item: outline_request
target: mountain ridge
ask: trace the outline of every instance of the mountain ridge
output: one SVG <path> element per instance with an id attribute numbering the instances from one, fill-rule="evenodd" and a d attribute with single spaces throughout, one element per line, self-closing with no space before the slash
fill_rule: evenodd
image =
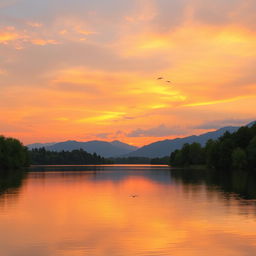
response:
<path id="1" fill-rule="evenodd" d="M 137 147 L 118 141 L 106 142 L 107 141 L 94 140 L 85 142 L 81 142 L 74 140 L 68 140 L 66 141 L 54 143 L 37 143 L 28 145 L 26 146 L 30 149 L 44 147 L 47 149 L 45 150 L 54 151 L 71 151 L 77 149 L 82 149 L 88 152 L 89 153 L 96 153 L 104 157 L 113 157 L 122 155 L 127 154 L 138 149 Z"/>
<path id="2" fill-rule="evenodd" d="M 187 143 L 191 144 L 189 143 L 197 142 L 204 146 L 209 139 L 213 139 L 213 140 L 217 139 L 222 136 L 225 132 L 228 132 L 232 133 L 238 130 L 241 127 L 231 126 L 226 126 L 211 132 L 204 133 L 200 135 L 193 135 L 181 138 L 174 138 L 176 139 L 158 141 L 144 146 L 135 151 L 128 154 L 128 157 L 150 157 L 148 158 L 162 157 L 169 156 L 171 152 L 172 152 L 177 149 L 181 149 L 184 144 Z"/>
<path id="3" fill-rule="evenodd" d="M 85 142 L 81 142 L 74 140 L 70 140 L 62 142 L 52 143 L 38 143 L 27 145 L 29 149 L 35 148 L 44 147 L 48 150 L 53 151 L 63 151 L 61 150 L 70 151 L 76 149 L 83 149 L 89 153 L 96 153 L 104 157 L 146 157 L 150 158 L 161 157 L 169 156 L 171 152 L 182 147 L 186 143 L 190 143 L 197 142 L 203 145 L 210 139 L 216 140 L 220 137 L 226 132 L 232 133 L 237 131 L 241 126 L 227 126 L 218 129 L 214 131 L 208 132 L 198 135 L 192 135 L 190 136 L 172 139 L 168 139 L 154 142 L 139 148 L 120 141 L 116 140 L 110 142 L 98 140 L 94 140 Z M 245 125 L 249 127 L 256 124 L 256 120 Z"/>

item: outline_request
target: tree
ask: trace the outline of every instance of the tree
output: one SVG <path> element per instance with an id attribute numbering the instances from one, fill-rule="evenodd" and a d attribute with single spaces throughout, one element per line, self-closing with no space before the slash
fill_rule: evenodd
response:
<path id="1" fill-rule="evenodd" d="M 6 138 L 2 136 L 0 136 L 0 168 L 3 172 L 4 171 L 11 169 L 18 169 L 29 165 L 29 160 L 27 148 L 23 146 L 21 142 L 16 139 L 12 138 Z"/>
<path id="2" fill-rule="evenodd" d="M 205 159 L 206 165 L 210 168 L 216 167 L 218 163 L 219 155 L 219 142 L 213 140 L 209 140 L 206 144 L 205 149 L 204 147 L 205 155 Z"/>
<path id="3" fill-rule="evenodd" d="M 241 148 L 235 148 L 233 152 L 232 153 L 232 167 L 236 169 L 245 169 L 247 166 L 247 156 L 245 150 L 244 150 Z"/>
<path id="4" fill-rule="evenodd" d="M 187 142 L 186 144 L 184 144 L 181 150 L 181 161 L 183 166 L 189 166 L 190 164 L 190 146 Z"/>
<path id="5" fill-rule="evenodd" d="M 216 165 L 216 167 L 219 169 L 230 169 L 232 164 L 232 154 L 234 147 L 234 143 L 232 139 L 230 138 L 228 138 L 220 142 L 219 148 L 218 159 Z"/>
<path id="6" fill-rule="evenodd" d="M 238 128 L 240 129 L 235 133 L 234 140 L 235 142 L 237 147 L 240 147 L 245 149 L 248 145 L 253 136 L 252 131 L 252 129 L 246 126 L 245 127 Z"/>
<path id="7" fill-rule="evenodd" d="M 176 166 L 184 166 L 183 156 L 182 155 L 182 150 L 181 152 L 180 150 L 176 152 L 174 158 L 173 165 Z"/>
<path id="8" fill-rule="evenodd" d="M 198 143 L 193 143 L 190 145 L 189 154 L 189 161 L 191 165 L 199 165 L 204 163 L 204 153 L 202 148 L 200 144 Z"/>
<path id="9" fill-rule="evenodd" d="M 109 163 L 111 162 L 107 160 L 100 156 L 95 153 L 94 154 L 90 154 L 83 150 L 84 149 L 74 150 L 70 152 L 68 151 L 54 152 L 56 151 L 48 151 L 44 149 L 46 148 L 41 148 L 39 149 L 34 149 L 29 152 L 32 164 L 38 165 L 74 165 L 79 164 L 77 165 L 96 164 L 102 164 Z"/>
<path id="10" fill-rule="evenodd" d="M 203 148 L 197 143 L 188 144 L 184 144 L 181 150 L 177 150 L 172 153 L 170 157 L 170 161 L 171 165 L 182 166 L 205 164 L 211 168 L 226 170 L 231 170 L 232 168 L 243 169 L 249 167 L 256 170 L 256 124 L 249 127 L 241 127 L 237 132 L 231 133 L 227 132 L 217 140 L 209 140 Z"/>
<path id="11" fill-rule="evenodd" d="M 254 136 L 252 140 L 250 142 L 247 148 L 248 160 L 248 164 L 250 168 L 256 168 L 256 136 Z"/>

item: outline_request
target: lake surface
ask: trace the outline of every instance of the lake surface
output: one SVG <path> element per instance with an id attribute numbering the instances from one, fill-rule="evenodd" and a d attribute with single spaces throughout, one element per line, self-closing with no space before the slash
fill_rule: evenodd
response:
<path id="1" fill-rule="evenodd" d="M 84 166 L 77 167 L 58 166 L 54 167 L 37 167 L 24 177 L 13 181 L 8 177 L 6 185 L 1 180 L 0 207 L 0 256 L 137 256 L 173 256 L 256 256 L 256 193 L 255 178 L 243 173 L 228 175 L 216 174 L 195 170 L 171 170 L 166 166 Z"/>

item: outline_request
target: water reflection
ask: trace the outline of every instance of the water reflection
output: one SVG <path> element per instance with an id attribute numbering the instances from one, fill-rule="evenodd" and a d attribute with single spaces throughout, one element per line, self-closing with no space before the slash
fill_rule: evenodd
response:
<path id="1" fill-rule="evenodd" d="M 132 166 L 103 166 L 99 167 L 45 167 L 44 172 L 36 170 L 28 175 L 19 192 L 19 200 L 11 207 L 5 207 L 4 215 L 0 201 L 0 255 L 9 256 L 110 256 L 149 256 L 153 255 L 200 256 L 208 255 L 237 256 L 245 255 L 252 256 L 256 254 L 256 222 L 255 211 L 250 204 L 240 204 L 241 200 L 251 202 L 252 198 L 248 200 L 232 191 L 231 193 L 215 182 L 209 182 L 208 174 L 190 173 L 179 171 L 170 171 L 168 167 Z M 131 197 L 132 193 L 139 196 Z"/>
<path id="2" fill-rule="evenodd" d="M 5 206 L 8 204 L 15 203 L 19 195 L 20 190 L 23 182 L 26 176 L 26 170 L 20 171 L 14 170 L 11 170 L 7 171 L 1 171 L 0 174 L 0 205 Z"/>
<path id="3" fill-rule="evenodd" d="M 217 189 L 221 190 L 225 193 L 226 199 L 230 196 L 236 196 L 242 199 L 249 200 L 256 199 L 256 173 L 248 171 L 224 171 L 202 170 L 178 169 L 173 169 L 171 172 L 171 177 L 178 182 L 181 182 L 182 184 L 191 185 L 192 188 L 195 185 L 204 184 L 210 189 Z"/>

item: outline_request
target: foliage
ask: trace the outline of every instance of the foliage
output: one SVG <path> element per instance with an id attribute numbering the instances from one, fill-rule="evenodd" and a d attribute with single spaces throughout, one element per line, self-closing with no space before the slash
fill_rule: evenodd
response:
<path id="1" fill-rule="evenodd" d="M 159 158 L 155 158 L 151 159 L 150 164 L 155 165 L 168 165 L 169 163 L 169 157 L 167 156 L 165 157 Z"/>
<path id="2" fill-rule="evenodd" d="M 172 153 L 170 157 L 170 161 L 172 165 L 177 166 L 185 166 L 196 165 L 200 165 L 204 164 L 204 153 L 203 149 L 199 143 L 195 143 L 189 144 L 185 143 L 187 144 L 184 144 L 181 150 L 177 150 Z"/>
<path id="3" fill-rule="evenodd" d="M 185 144 L 182 148 L 171 153 L 170 158 L 170 164 L 173 166 L 181 166 L 202 165 L 206 165 L 211 168 L 220 169 L 247 169 L 245 168 L 256 169 L 256 124 L 251 127 L 241 127 L 237 132 L 230 134 L 232 133 L 227 132 L 221 137 L 217 140 L 209 140 L 204 147 L 197 143 L 190 144 Z"/>
<path id="4" fill-rule="evenodd" d="M 28 166 L 29 164 L 28 152 L 26 147 L 24 147 L 20 141 L 16 139 L 12 138 L 6 138 L 2 136 L 0 136 L 0 168 L 1 172 L 5 172 L 8 170 L 12 170 L 17 169 Z"/>
<path id="5" fill-rule="evenodd" d="M 248 158 L 248 162 L 249 166 L 253 166 L 256 167 L 256 136 L 254 136 L 250 142 L 247 148 L 246 147 Z"/>
<path id="6" fill-rule="evenodd" d="M 232 167 L 236 169 L 242 169 L 246 168 L 247 164 L 247 158 L 245 150 L 244 150 L 241 148 L 237 148 L 233 150 L 232 155 Z"/>
<path id="7" fill-rule="evenodd" d="M 144 157 L 118 157 L 114 158 L 109 158 L 110 161 L 115 164 L 149 164 L 150 162 L 150 158 Z"/>
<path id="8" fill-rule="evenodd" d="M 31 164 L 38 165 L 76 165 L 97 164 L 106 164 L 111 163 L 111 162 L 100 156 L 95 153 L 92 154 L 88 153 L 82 149 L 78 150 L 68 151 L 63 151 L 59 152 L 53 151 L 48 151 L 44 148 L 39 148 L 41 149 L 34 149 L 30 151 L 29 152 L 31 163 Z"/>

